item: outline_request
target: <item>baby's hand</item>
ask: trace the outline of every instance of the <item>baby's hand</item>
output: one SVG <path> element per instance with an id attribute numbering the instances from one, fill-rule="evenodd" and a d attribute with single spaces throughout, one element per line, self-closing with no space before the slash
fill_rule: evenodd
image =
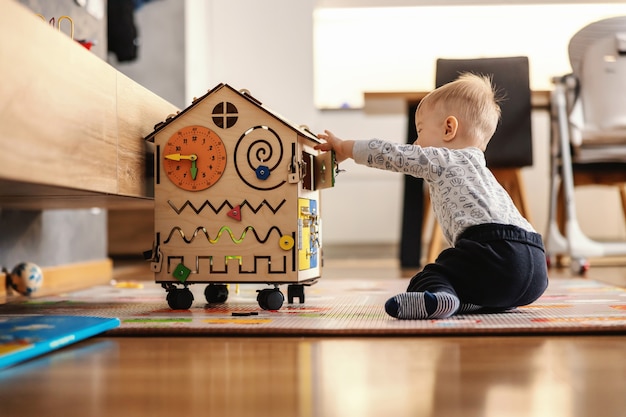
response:
<path id="1" fill-rule="evenodd" d="M 335 136 L 331 131 L 325 130 L 324 132 L 317 135 L 318 138 L 324 140 L 325 142 L 314 147 L 315 150 L 329 151 L 334 149 L 340 145 L 341 140 Z"/>
<path id="2" fill-rule="evenodd" d="M 331 150 L 335 152 L 335 158 L 338 163 L 348 158 L 352 158 L 352 148 L 354 144 L 354 141 L 345 141 L 335 136 L 331 131 L 325 130 L 324 133 L 318 134 L 318 138 L 324 140 L 325 142 L 315 146 L 314 149 L 324 151 L 331 151 Z"/>

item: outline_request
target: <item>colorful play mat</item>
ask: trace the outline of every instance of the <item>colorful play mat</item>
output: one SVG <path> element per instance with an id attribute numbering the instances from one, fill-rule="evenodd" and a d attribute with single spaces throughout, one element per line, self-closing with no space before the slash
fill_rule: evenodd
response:
<path id="1" fill-rule="evenodd" d="M 195 300 L 189 310 L 171 310 L 165 299 L 165 291 L 153 282 L 119 282 L 64 294 L 33 299 L 22 297 L 14 299 L 0 306 L 0 315 L 73 315 L 118 317 L 122 326 L 109 331 L 108 335 L 236 335 L 307 336 L 343 335 L 359 336 L 384 335 L 420 336 L 425 335 L 522 334 L 579 333 L 626 333 L 626 289 L 582 278 L 570 279 L 553 279 L 546 293 L 534 304 L 498 314 L 477 314 L 459 315 L 439 320 L 397 320 L 385 314 L 383 306 L 387 299 L 406 288 L 408 280 L 321 280 L 315 285 L 306 288 L 304 304 L 296 298 L 291 305 L 286 300 L 282 308 L 276 311 L 262 310 L 257 302 L 257 291 L 268 286 L 250 284 L 230 285 L 228 301 L 223 304 L 207 304 L 203 293 L 205 285 L 191 286 Z"/>

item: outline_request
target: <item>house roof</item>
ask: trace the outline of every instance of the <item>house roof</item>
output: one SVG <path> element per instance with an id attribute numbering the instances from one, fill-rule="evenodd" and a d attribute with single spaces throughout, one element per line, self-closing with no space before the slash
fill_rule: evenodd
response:
<path id="1" fill-rule="evenodd" d="M 192 109 L 206 98 L 218 91 L 224 88 L 226 88 L 242 97 L 266 113 L 280 121 L 301 135 L 309 138 L 317 142 L 320 142 L 316 135 L 314 134 L 305 127 L 296 125 L 281 115 L 265 107 L 262 103 L 252 96 L 250 94 L 247 90 L 238 91 L 229 85 L 224 83 L 220 83 L 204 95 L 198 98 L 193 100 L 192 104 L 183 110 L 167 117 L 165 121 L 159 123 L 154 126 L 154 131 L 147 136 L 146 135 L 145 141 L 154 142 L 154 137 L 163 129 L 175 120 L 176 120 Z"/>

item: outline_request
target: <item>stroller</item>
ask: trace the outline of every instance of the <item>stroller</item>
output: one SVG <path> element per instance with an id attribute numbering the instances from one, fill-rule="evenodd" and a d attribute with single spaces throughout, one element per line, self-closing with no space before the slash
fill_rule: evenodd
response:
<path id="1" fill-rule="evenodd" d="M 582 274 L 590 268 L 588 258 L 595 257 L 626 255 L 626 242 L 601 242 L 590 239 L 581 229 L 577 219 L 574 191 L 574 185 L 599 184 L 617 186 L 620 190 L 623 209 L 626 214 L 626 15 L 598 21 L 585 26 L 571 38 L 568 50 L 573 73 L 552 79 L 555 87 L 551 94 L 551 167 L 550 206 L 546 246 L 549 266 L 556 256 L 569 256 L 572 271 Z M 562 213 L 563 222 L 559 228 L 558 213 Z M 559 211 L 561 201 L 563 212 Z"/>

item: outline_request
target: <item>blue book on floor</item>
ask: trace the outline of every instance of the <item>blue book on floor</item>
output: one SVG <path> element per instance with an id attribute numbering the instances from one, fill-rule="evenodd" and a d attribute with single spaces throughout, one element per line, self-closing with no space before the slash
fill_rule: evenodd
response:
<path id="1" fill-rule="evenodd" d="M 115 318 L 89 317 L 85 316 L 42 316 L 38 315 L 26 316 L 0 316 L 0 369 L 69 345 L 114 328 L 120 325 L 119 319 Z"/>

